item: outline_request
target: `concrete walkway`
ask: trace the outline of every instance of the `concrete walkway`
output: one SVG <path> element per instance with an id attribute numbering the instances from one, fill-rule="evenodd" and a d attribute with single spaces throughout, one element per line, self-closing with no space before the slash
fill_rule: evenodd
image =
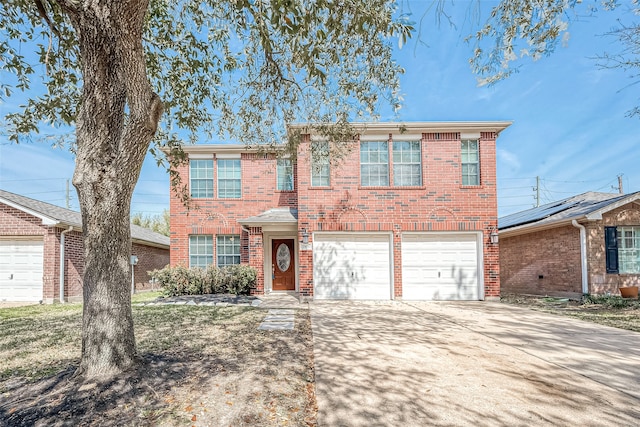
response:
<path id="1" fill-rule="evenodd" d="M 319 426 L 541 426 L 640 426 L 640 334 L 496 303 L 484 302 L 453 303 L 351 302 L 315 302 L 311 304 Z"/>

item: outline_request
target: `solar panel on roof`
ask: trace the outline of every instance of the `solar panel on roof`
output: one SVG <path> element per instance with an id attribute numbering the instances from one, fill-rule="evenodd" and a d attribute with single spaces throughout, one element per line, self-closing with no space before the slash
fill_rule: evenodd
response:
<path id="1" fill-rule="evenodd" d="M 566 202 L 566 200 L 560 203 L 546 205 L 536 208 L 510 215 L 499 220 L 499 229 L 509 228 L 513 226 L 525 224 L 541 220 L 555 214 L 571 208 L 579 204 L 579 202 L 577 201 Z"/>

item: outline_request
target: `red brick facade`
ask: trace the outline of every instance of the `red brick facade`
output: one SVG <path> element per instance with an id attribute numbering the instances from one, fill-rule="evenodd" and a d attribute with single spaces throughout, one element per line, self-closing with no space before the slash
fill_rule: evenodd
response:
<path id="1" fill-rule="evenodd" d="M 82 301 L 82 279 L 84 264 L 82 234 L 76 226 L 74 230 L 65 232 L 66 228 L 44 225 L 41 218 L 0 202 L 0 240 L 8 241 L 19 240 L 35 240 L 43 242 L 43 302 L 50 303 L 60 301 L 60 252 L 62 235 L 64 231 L 64 300 L 74 302 Z M 132 246 L 132 254 L 137 255 L 139 259 L 135 272 L 136 289 L 150 289 L 149 277 L 147 271 L 163 267 L 169 263 L 169 249 L 135 243 Z"/>
<path id="2" fill-rule="evenodd" d="M 393 296 L 402 299 L 402 256 L 401 237 L 403 232 L 474 232 L 482 235 L 481 271 L 484 293 L 479 299 L 500 297 L 498 246 L 490 243 L 490 233 L 497 228 L 496 136 L 507 124 L 494 131 L 481 130 L 477 132 L 480 160 L 480 186 L 462 186 L 461 159 L 461 142 L 463 129 L 455 129 L 456 124 L 449 124 L 448 131 L 432 130 L 427 123 L 422 130 L 408 135 L 395 130 L 379 133 L 381 141 L 420 141 L 422 185 L 411 187 L 388 186 L 382 187 L 361 187 L 359 140 L 354 141 L 348 154 L 336 164 L 331 163 L 330 187 L 315 187 L 311 186 L 310 136 L 306 135 L 298 150 L 294 171 L 294 191 L 276 192 L 276 160 L 272 154 L 263 155 L 235 145 L 235 150 L 241 157 L 242 199 L 218 199 L 214 191 L 214 198 L 194 199 L 197 209 L 187 210 L 173 191 L 170 203 L 171 221 L 171 265 L 189 266 L 189 236 L 229 234 L 241 235 L 241 262 L 256 266 L 260 275 L 257 294 L 265 291 L 265 256 L 272 251 L 266 246 L 273 237 L 294 239 L 298 269 L 296 289 L 302 297 L 313 297 L 313 256 L 311 248 L 314 232 L 386 232 L 392 236 Z M 279 207 L 292 207 L 298 210 L 297 224 L 291 229 L 276 230 L 265 227 L 244 228 L 237 221 Z M 234 150 L 225 145 L 207 146 L 184 147 L 186 152 L 195 159 L 209 158 L 215 161 L 218 152 L 227 153 Z M 185 164 L 178 169 L 185 183 L 189 183 L 189 165 Z M 389 166 L 389 182 L 394 183 L 393 167 Z M 306 234 L 309 245 L 301 245 Z M 389 160 L 394 157 L 389 143 Z"/>
<path id="3" fill-rule="evenodd" d="M 510 237 L 500 237 L 500 247 L 501 287 L 503 293 L 529 294 L 540 295 L 559 295 L 581 293 L 581 273 L 579 229 L 571 225 Z"/>
<path id="4" fill-rule="evenodd" d="M 511 293 L 561 296 L 582 293 L 582 282 L 580 246 L 580 230 L 569 223 L 555 227 L 531 232 L 522 231 L 505 236 L 501 232 L 500 243 L 500 256 L 501 284 L 503 293 Z M 591 221 L 579 220 L 580 224 L 585 227 L 586 243 L 588 292 L 596 294 L 619 294 L 618 288 L 622 286 L 640 285 L 640 275 L 632 274 L 607 273 L 606 268 L 604 227 L 609 226 L 640 226 L 640 206 L 636 203 L 631 203 L 602 214 L 602 219 Z"/>

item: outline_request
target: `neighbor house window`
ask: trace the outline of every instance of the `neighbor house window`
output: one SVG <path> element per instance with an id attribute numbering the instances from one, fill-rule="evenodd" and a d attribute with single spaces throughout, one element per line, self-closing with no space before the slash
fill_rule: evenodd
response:
<path id="1" fill-rule="evenodd" d="M 289 159 L 277 159 L 277 190 L 282 191 L 293 191 L 294 187 L 294 181 L 292 161 Z"/>
<path id="2" fill-rule="evenodd" d="M 325 141 L 312 143 L 311 158 L 311 184 L 313 187 L 320 186 L 330 186 L 330 156 L 329 143 Z"/>
<path id="3" fill-rule="evenodd" d="M 190 267 L 197 267 L 204 268 L 213 263 L 213 240 L 211 235 L 191 235 L 189 238 L 189 263 Z"/>
<path id="4" fill-rule="evenodd" d="M 605 227 L 606 265 L 606 273 L 640 274 L 640 226 L 620 226 L 618 227 Z"/>
<path id="5" fill-rule="evenodd" d="M 196 159 L 190 161 L 190 183 L 191 197 L 196 198 L 213 198 L 213 160 L 194 160 Z"/>
<path id="6" fill-rule="evenodd" d="M 361 142 L 360 147 L 361 186 L 389 186 L 389 171 L 388 142 Z"/>
<path id="7" fill-rule="evenodd" d="M 394 186 L 420 186 L 422 183 L 421 168 L 421 155 L 420 142 L 393 142 L 393 164 Z"/>
<path id="8" fill-rule="evenodd" d="M 240 235 L 217 235 L 217 242 L 216 250 L 217 258 L 217 263 L 218 267 L 222 267 L 230 265 L 240 264 Z"/>
<path id="9" fill-rule="evenodd" d="M 217 161 L 218 193 L 218 198 L 241 198 L 241 166 L 240 159 L 220 159 Z"/>
<path id="10" fill-rule="evenodd" d="M 476 185 L 480 185 L 479 160 L 479 145 L 477 140 L 463 140 L 462 143 L 461 155 L 462 177 L 462 185 L 467 185 L 471 186 Z"/>

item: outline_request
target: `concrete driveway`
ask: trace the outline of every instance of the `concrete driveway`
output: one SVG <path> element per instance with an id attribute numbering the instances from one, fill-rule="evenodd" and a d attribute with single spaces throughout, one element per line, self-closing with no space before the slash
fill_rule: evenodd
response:
<path id="1" fill-rule="evenodd" d="M 640 334 L 492 302 L 439 303 L 365 302 L 316 302 L 311 303 L 319 426 L 540 426 L 640 426 Z"/>

